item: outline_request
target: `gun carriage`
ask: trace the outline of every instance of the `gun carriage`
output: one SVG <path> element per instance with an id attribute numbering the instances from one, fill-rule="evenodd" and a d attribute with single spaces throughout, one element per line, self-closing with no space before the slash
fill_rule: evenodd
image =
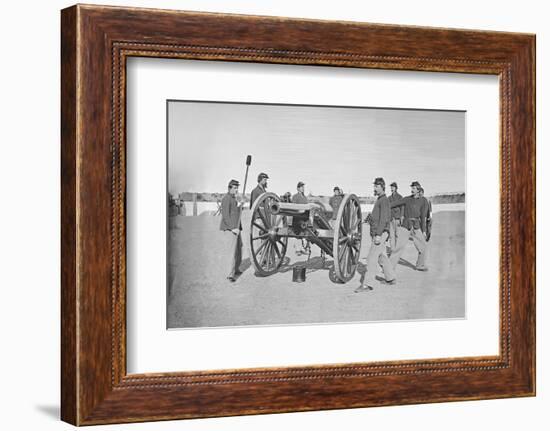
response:
<path id="1" fill-rule="evenodd" d="M 258 197 L 251 209 L 250 246 L 252 261 L 258 275 L 267 276 L 276 273 L 283 263 L 287 250 L 289 238 L 295 238 L 306 242 L 308 247 L 312 244 L 317 245 L 321 250 L 323 257 L 326 253 L 334 259 L 334 274 L 337 280 L 344 283 L 350 280 L 355 274 L 360 256 L 362 229 L 362 220 L 360 204 L 358 198 L 353 194 L 348 194 L 344 196 L 340 205 L 333 228 L 329 217 L 322 204 L 318 203 L 299 204 L 283 202 L 281 198 L 274 193 L 267 192 Z"/>

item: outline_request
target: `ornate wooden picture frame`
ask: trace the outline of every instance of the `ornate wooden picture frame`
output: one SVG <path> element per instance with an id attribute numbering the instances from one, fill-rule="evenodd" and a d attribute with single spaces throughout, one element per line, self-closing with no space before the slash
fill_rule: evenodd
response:
<path id="1" fill-rule="evenodd" d="M 524 396 L 535 395 L 535 35 L 263 17 L 78 5 L 62 11 L 61 42 L 62 56 L 61 133 L 62 278 L 61 419 L 79 425 L 331 409 Z M 500 351 L 498 356 L 445 358 L 429 360 L 394 361 L 215 371 L 128 374 L 126 370 L 126 234 L 125 230 L 126 152 L 126 60 L 133 56 L 184 59 L 336 66 L 340 67 L 489 74 L 499 76 L 500 88 Z"/>

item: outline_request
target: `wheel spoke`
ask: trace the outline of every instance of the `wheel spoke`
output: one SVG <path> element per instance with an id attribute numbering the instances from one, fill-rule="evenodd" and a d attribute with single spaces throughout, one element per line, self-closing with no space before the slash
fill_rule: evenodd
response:
<path id="1" fill-rule="evenodd" d="M 343 237 L 341 238 L 340 238 L 338 242 L 340 243 L 338 244 L 342 244 L 346 242 L 347 241 L 347 237 Z"/>
<path id="2" fill-rule="evenodd" d="M 343 216 L 341 222 L 340 220 L 340 224 L 339 226 L 340 232 L 342 236 L 346 236 L 347 234 L 347 230 L 346 230 L 344 225 L 343 224 Z"/>
<path id="3" fill-rule="evenodd" d="M 276 266 L 276 262 L 274 249 L 276 248 L 273 242 L 272 244 L 271 242 L 269 252 L 269 256 L 270 268 L 272 267 L 274 270 Z"/>
<path id="4" fill-rule="evenodd" d="M 347 270 L 349 258 L 349 249 L 346 245 L 343 255 L 346 256 L 343 258 L 343 262 L 341 266 L 342 271 L 343 269 L 344 276 L 347 276 Z"/>
<path id="5" fill-rule="evenodd" d="M 347 227 L 346 223 L 347 217 L 347 212 L 348 206 L 346 205 L 344 205 L 342 213 L 341 224 L 341 225 L 346 232 L 347 234 Z"/>
<path id="6" fill-rule="evenodd" d="M 357 256 L 357 251 L 354 247 L 353 244 L 349 244 L 351 245 L 348 245 L 352 260 L 351 258 L 351 260 L 353 264 L 356 264 Z"/>
<path id="7" fill-rule="evenodd" d="M 355 207 L 353 202 L 352 201 L 351 205 L 349 217 L 349 223 L 348 221 L 350 231 L 352 231 L 353 227 L 354 218 L 355 212 Z"/>
<path id="8" fill-rule="evenodd" d="M 355 214 L 354 221 L 351 229 L 354 233 L 356 231 L 360 221 L 360 216 L 359 218 L 356 212 Z"/>
<path id="9" fill-rule="evenodd" d="M 252 237 L 252 241 L 254 241 L 260 239 L 264 239 L 270 235 L 267 233 L 263 233 L 256 237 Z"/>
<path id="10" fill-rule="evenodd" d="M 351 210 L 351 209 L 350 203 L 349 200 L 346 206 L 346 212 L 344 218 L 344 223 L 346 227 L 346 231 L 349 232 L 350 227 L 351 227 L 349 223 L 349 218 Z"/>
<path id="11" fill-rule="evenodd" d="M 258 208 L 258 213 L 264 225 L 266 230 L 269 230 L 270 226 L 271 227 L 267 219 L 266 214 L 264 214 L 265 208 Z"/>
<path id="12" fill-rule="evenodd" d="M 261 254 L 260 265 L 265 266 L 267 262 L 266 257 L 267 253 L 270 246 L 270 242 L 268 241 L 266 241 L 266 246 Z M 268 265 L 266 269 L 269 270 L 269 266 Z"/>
<path id="13" fill-rule="evenodd" d="M 266 241 L 263 241 L 259 248 L 254 252 L 254 255 L 257 257 L 260 252 L 264 249 L 269 241 L 268 240 L 264 240 Z"/>
<path id="14" fill-rule="evenodd" d="M 339 262 L 341 262 L 343 258 L 347 253 L 348 252 L 348 248 L 345 246 L 341 247 L 340 246 L 339 258 Z"/>
<path id="15" fill-rule="evenodd" d="M 279 259 L 281 259 L 281 253 L 276 245 L 277 244 L 273 244 L 273 247 Z"/>
<path id="16" fill-rule="evenodd" d="M 357 205 L 354 201 L 354 208 L 352 212 L 353 218 L 352 216 L 351 229 L 353 233 L 356 230 L 359 218 L 358 216 Z"/>
<path id="17" fill-rule="evenodd" d="M 253 222 L 254 227 L 255 226 L 263 232 L 267 232 L 267 229 L 263 226 L 262 226 L 255 222 Z"/>
<path id="18" fill-rule="evenodd" d="M 276 249 L 275 245 L 272 243 L 270 244 L 269 253 L 269 265 L 270 269 L 273 263 L 273 267 L 275 267 L 275 256 L 274 249 Z"/>
<path id="19" fill-rule="evenodd" d="M 273 227 L 273 215 L 271 209 L 271 207 L 273 200 L 271 197 L 264 202 L 264 209 L 269 228 Z"/>
<path id="20" fill-rule="evenodd" d="M 351 252 L 351 248 L 349 248 L 351 256 L 351 260 L 348 255 L 348 258 L 346 262 L 346 271 L 347 275 L 349 275 L 351 274 L 352 264 L 355 264 L 353 256 L 353 253 Z"/>

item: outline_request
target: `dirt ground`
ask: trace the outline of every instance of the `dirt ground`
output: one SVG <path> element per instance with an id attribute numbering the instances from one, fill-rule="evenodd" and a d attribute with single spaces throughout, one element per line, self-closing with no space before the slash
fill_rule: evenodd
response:
<path id="1" fill-rule="evenodd" d="M 220 267 L 220 254 L 217 248 L 219 218 L 214 216 L 170 217 L 169 241 L 168 294 L 167 323 L 169 328 L 294 324 L 391 320 L 464 318 L 465 312 L 465 211 L 442 211 L 435 214 L 432 237 L 429 243 L 428 272 L 419 272 L 414 269 L 417 253 L 411 240 L 396 270 L 398 284 L 391 286 L 378 282 L 373 291 L 362 293 L 355 293 L 365 272 L 365 264 L 370 242 L 368 234 L 363 237 L 360 262 L 356 276 L 346 284 L 334 283 L 331 279 L 332 258 L 328 255 L 324 267 L 318 247 L 314 246 L 307 270 L 307 278 L 305 283 L 292 283 L 292 266 L 306 262 L 307 256 L 297 256 L 290 241 L 287 252 L 289 262 L 281 267 L 278 273 L 267 277 L 256 277 L 246 249 L 246 235 L 242 235 L 245 245 L 242 267 L 243 273 L 234 284 L 226 280 L 226 269 Z M 247 224 L 249 215 L 244 213 L 243 226 Z M 368 232 L 368 226 L 364 226 L 364 232 Z"/>

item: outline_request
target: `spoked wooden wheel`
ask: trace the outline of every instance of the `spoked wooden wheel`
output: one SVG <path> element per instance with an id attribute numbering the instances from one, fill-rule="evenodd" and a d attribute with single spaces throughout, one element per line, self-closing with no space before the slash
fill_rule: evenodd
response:
<path id="1" fill-rule="evenodd" d="M 359 261 L 362 235 L 362 220 L 360 204 L 358 198 L 353 194 L 349 194 L 344 196 L 339 208 L 334 227 L 333 254 L 335 275 L 342 282 L 347 282 L 354 276 Z"/>
<path id="2" fill-rule="evenodd" d="M 250 248 L 252 261 L 256 270 L 256 275 L 267 276 L 276 272 L 282 264 L 287 249 L 288 237 L 282 235 L 281 228 L 287 228 L 287 223 L 286 216 L 272 214 L 271 207 L 273 203 L 281 200 L 275 193 L 267 193 L 260 195 L 254 203 L 251 210 Z M 287 229 L 283 229 L 285 233 Z"/>

